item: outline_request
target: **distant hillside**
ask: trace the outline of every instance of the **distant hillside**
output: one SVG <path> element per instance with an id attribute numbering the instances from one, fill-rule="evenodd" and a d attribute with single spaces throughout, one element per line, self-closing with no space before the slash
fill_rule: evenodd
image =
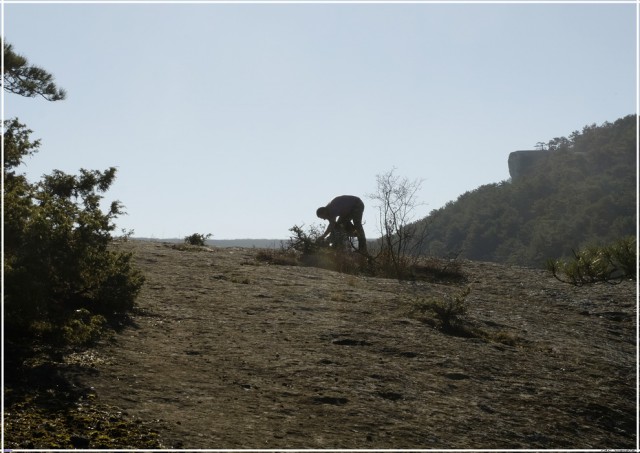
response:
<path id="1" fill-rule="evenodd" d="M 520 159 L 517 176 L 510 181 L 484 185 L 459 197 L 442 208 L 431 212 L 429 216 L 420 222 L 428 222 L 429 236 L 424 251 L 440 257 L 455 254 L 471 259 L 541 267 L 546 259 L 569 256 L 572 250 L 588 244 L 598 244 L 612 242 L 624 236 L 636 234 L 636 151 L 636 115 L 629 115 L 612 123 L 585 126 L 581 132 L 575 131 L 568 137 L 554 138 L 547 143 L 548 151 L 540 151 L 542 158 L 530 160 L 531 152 L 526 152 L 527 162 L 522 162 L 522 155 L 514 156 Z"/>

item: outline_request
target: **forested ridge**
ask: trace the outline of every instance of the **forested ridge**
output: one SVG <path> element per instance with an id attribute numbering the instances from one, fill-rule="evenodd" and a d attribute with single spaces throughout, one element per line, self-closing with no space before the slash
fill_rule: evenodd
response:
<path id="1" fill-rule="evenodd" d="M 514 181 L 505 181 L 484 185 L 465 193 L 442 208 L 432 211 L 422 222 L 427 222 L 429 233 L 423 252 L 439 256 L 458 256 L 470 259 L 539 267 L 543 267 L 546 259 L 572 256 L 572 250 L 588 245 L 602 245 L 636 234 L 636 151 L 636 115 L 632 114 L 610 123 L 586 125 L 582 131 L 575 131 L 568 137 L 556 137 L 546 143 L 549 155 L 548 159 L 542 159 L 533 170 Z"/>

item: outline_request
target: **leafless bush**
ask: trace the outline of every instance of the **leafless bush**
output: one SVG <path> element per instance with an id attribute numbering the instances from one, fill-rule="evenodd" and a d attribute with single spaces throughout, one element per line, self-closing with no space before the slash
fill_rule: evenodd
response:
<path id="1" fill-rule="evenodd" d="M 368 197 L 378 202 L 379 218 L 379 229 L 381 236 L 378 246 L 378 253 L 374 260 L 379 270 L 386 274 L 392 274 L 399 280 L 404 280 L 411 277 L 410 267 L 414 265 L 419 257 L 423 243 L 426 238 L 426 224 L 422 222 L 413 222 L 416 208 L 421 205 L 417 200 L 417 192 L 421 189 L 422 180 L 410 181 L 406 178 L 401 178 L 394 174 L 395 168 L 383 175 L 377 175 L 377 191 Z"/>

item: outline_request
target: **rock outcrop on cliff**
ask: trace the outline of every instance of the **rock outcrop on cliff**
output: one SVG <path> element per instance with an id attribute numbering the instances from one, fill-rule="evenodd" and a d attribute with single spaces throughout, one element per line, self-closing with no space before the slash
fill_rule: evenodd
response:
<path id="1" fill-rule="evenodd" d="M 530 173 L 542 163 L 548 159 L 551 153 L 549 151 L 533 150 L 520 150 L 509 153 L 508 161 L 509 172 L 512 182 L 523 176 Z"/>

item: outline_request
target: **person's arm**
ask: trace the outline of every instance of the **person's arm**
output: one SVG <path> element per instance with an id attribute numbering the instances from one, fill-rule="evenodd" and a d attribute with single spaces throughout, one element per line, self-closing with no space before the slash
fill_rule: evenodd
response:
<path id="1" fill-rule="evenodd" d="M 335 226 L 335 219 L 331 218 L 329 220 L 328 218 L 329 224 L 324 233 L 319 239 L 323 239 L 327 237 L 334 228 Z"/>

